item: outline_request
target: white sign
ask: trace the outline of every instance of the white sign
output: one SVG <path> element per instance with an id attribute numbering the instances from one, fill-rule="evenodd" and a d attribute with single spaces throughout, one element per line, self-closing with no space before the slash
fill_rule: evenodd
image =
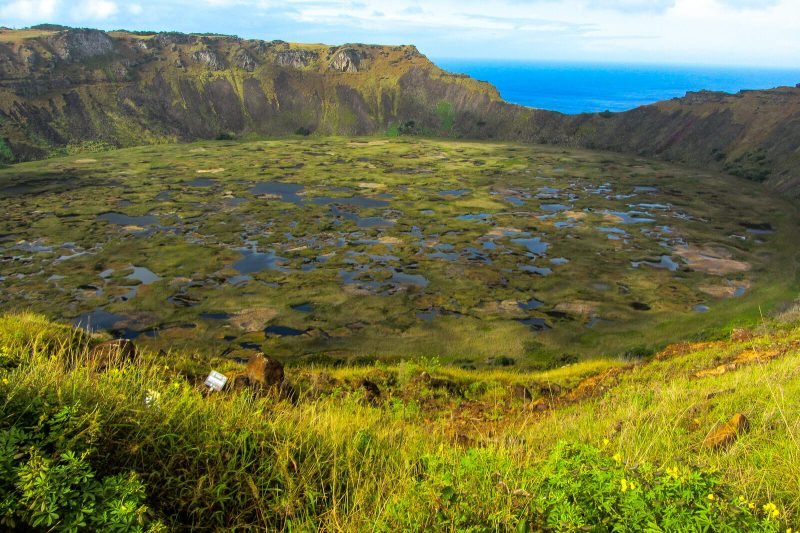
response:
<path id="1" fill-rule="evenodd" d="M 205 385 L 212 389 L 212 390 L 221 391 L 224 387 L 228 379 L 225 375 L 215 371 L 211 371 L 209 375 L 205 381 Z"/>

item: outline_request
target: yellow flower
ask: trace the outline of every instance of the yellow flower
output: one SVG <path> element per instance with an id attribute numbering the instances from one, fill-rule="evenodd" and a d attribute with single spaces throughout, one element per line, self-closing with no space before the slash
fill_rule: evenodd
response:
<path id="1" fill-rule="evenodd" d="M 602 442 L 602 446 L 605 447 L 606 447 L 610 444 L 610 440 L 608 438 L 604 438 Z"/>
<path id="2" fill-rule="evenodd" d="M 621 492 L 625 493 L 628 489 L 629 491 L 628 483 L 625 479 L 621 479 L 620 482 L 621 488 Z"/>
<path id="3" fill-rule="evenodd" d="M 713 493 L 709 494 L 708 494 L 707 498 L 712 501 L 716 498 L 715 497 Z"/>
<path id="4" fill-rule="evenodd" d="M 780 515 L 780 512 L 775 504 L 771 502 L 769 502 L 762 507 L 764 511 L 769 517 L 776 518 Z"/>
<path id="5" fill-rule="evenodd" d="M 613 456 L 613 460 L 617 462 L 617 463 L 621 463 L 622 462 L 622 458 L 621 454 L 617 453 Z"/>
<path id="6" fill-rule="evenodd" d="M 679 477 L 679 471 L 677 466 L 673 466 L 675 467 L 669 467 L 665 469 L 667 475 L 673 478 L 674 479 L 678 479 Z"/>

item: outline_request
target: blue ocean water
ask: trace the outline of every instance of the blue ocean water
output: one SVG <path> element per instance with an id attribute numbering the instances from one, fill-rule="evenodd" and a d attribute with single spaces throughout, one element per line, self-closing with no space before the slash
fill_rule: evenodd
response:
<path id="1" fill-rule="evenodd" d="M 672 66 L 564 63 L 442 59 L 433 61 L 447 71 L 466 74 L 477 79 L 490 82 L 498 88 L 503 98 L 512 103 L 570 114 L 586 112 L 621 111 L 667 99 L 683 96 L 687 91 L 707 90 L 733 92 L 745 89 L 765 89 L 781 86 L 794 86 L 800 82 L 800 69 L 772 69 L 727 67 Z"/>

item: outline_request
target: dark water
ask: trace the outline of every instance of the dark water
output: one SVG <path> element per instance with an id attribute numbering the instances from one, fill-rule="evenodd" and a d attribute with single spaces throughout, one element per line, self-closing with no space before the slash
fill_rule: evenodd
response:
<path id="1" fill-rule="evenodd" d="M 467 74 L 476 79 L 490 82 L 497 87 L 504 99 L 521 105 L 572 114 L 585 112 L 622 111 L 664 100 L 683 96 L 688 91 L 707 90 L 733 92 L 748 89 L 766 89 L 782 86 L 794 86 L 800 82 L 800 69 L 767 69 L 728 67 L 638 65 L 614 64 L 598 64 L 442 59 L 435 62 L 447 71 Z"/>

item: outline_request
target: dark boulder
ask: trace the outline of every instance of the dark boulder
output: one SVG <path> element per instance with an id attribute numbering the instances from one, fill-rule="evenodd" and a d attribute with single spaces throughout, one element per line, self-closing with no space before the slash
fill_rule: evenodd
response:
<path id="1" fill-rule="evenodd" d="M 521 384 L 514 384 L 511 388 L 512 395 L 514 399 L 521 400 L 525 402 L 532 401 L 533 397 L 529 389 L 525 385 Z"/>
<path id="2" fill-rule="evenodd" d="M 363 379 L 360 384 L 365 391 L 365 399 L 371 403 L 376 404 L 380 398 L 381 394 L 381 391 L 377 384 L 367 379 Z"/>

